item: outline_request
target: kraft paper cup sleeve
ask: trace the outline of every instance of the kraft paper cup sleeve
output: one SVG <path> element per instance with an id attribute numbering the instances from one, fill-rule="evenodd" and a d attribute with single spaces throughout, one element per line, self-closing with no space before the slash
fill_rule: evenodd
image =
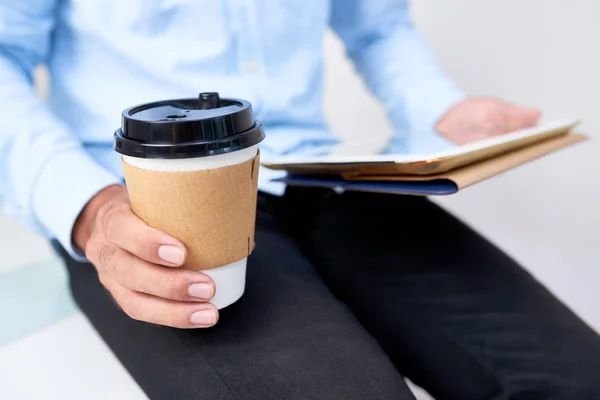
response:
<path id="1" fill-rule="evenodd" d="M 132 207 L 135 214 L 149 225 L 167 233 L 182 241 L 188 251 L 188 258 L 184 267 L 193 270 L 205 270 L 227 265 L 245 258 L 253 251 L 256 212 L 259 159 L 258 153 L 254 158 L 239 164 L 219 168 L 193 171 L 160 171 L 140 169 L 129 164 L 122 159 L 122 164 Z"/>

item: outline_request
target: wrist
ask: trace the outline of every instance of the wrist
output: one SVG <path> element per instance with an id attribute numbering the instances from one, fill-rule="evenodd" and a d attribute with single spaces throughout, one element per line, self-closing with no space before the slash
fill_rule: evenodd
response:
<path id="1" fill-rule="evenodd" d="M 72 241 L 79 249 L 85 252 L 86 245 L 94 229 L 98 214 L 102 207 L 108 203 L 112 199 L 119 194 L 126 190 L 122 185 L 111 185 L 99 191 L 93 198 L 89 200 L 80 213 L 74 225 L 72 233 Z"/>

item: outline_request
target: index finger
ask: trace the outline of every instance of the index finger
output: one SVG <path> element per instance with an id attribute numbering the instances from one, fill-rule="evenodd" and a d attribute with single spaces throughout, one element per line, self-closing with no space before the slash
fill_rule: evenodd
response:
<path id="1" fill-rule="evenodd" d="M 173 267 L 183 265 L 187 256 L 187 251 L 185 247 L 179 240 L 164 232 L 149 226 L 135 215 L 131 210 L 119 210 L 108 214 L 105 218 L 103 229 L 107 240 L 116 246 L 124 249 L 144 260 L 156 264 Z"/>

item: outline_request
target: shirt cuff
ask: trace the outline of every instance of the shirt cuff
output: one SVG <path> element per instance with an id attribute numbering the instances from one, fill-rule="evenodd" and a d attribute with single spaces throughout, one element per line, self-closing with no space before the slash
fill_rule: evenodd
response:
<path id="1" fill-rule="evenodd" d="M 32 203 L 34 212 L 38 220 L 51 235 L 53 235 L 72 257 L 79 261 L 86 261 L 81 250 L 75 247 L 72 241 L 72 231 L 77 218 L 88 201 L 104 188 L 116 184 L 122 184 L 121 179 L 104 169 L 80 148 L 74 148 L 56 154 L 46 162 L 39 174 L 33 189 Z"/>
<path id="2" fill-rule="evenodd" d="M 435 127 L 443 115 L 447 112 L 454 106 L 467 98 L 465 94 L 452 83 L 447 83 L 442 90 L 437 89 L 429 91 L 423 87 L 423 93 L 429 93 L 426 99 L 422 99 L 412 106 L 409 115 L 411 122 L 411 130 L 416 134 L 431 132 L 435 132 Z"/>
<path id="3" fill-rule="evenodd" d="M 454 143 L 446 139 L 436 131 L 435 127 L 442 117 L 454 106 L 463 101 L 467 98 L 466 94 L 457 87 L 450 80 L 434 87 L 430 87 L 431 90 L 424 89 L 422 93 L 429 93 L 427 99 L 422 98 L 412 106 L 409 112 L 410 125 L 409 146 L 410 152 L 416 153 L 435 152 L 455 147 Z"/>

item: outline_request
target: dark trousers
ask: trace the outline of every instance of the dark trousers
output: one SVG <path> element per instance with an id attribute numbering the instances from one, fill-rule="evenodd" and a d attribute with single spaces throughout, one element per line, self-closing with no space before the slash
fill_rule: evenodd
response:
<path id="1" fill-rule="evenodd" d="M 284 198 L 259 195 L 255 254 L 250 257 L 246 293 L 239 302 L 223 310 L 218 326 L 204 330 L 179 330 L 137 322 L 123 315 L 99 283 L 92 265 L 77 263 L 63 254 L 70 273 L 73 293 L 77 303 L 132 376 L 151 399 L 325 400 L 413 399 L 402 378 L 406 376 L 430 392 L 437 399 L 475 400 L 490 399 L 600 399 L 600 338 L 518 264 L 463 223 L 425 198 L 359 193 L 336 194 L 327 190 L 290 189 Z"/>

